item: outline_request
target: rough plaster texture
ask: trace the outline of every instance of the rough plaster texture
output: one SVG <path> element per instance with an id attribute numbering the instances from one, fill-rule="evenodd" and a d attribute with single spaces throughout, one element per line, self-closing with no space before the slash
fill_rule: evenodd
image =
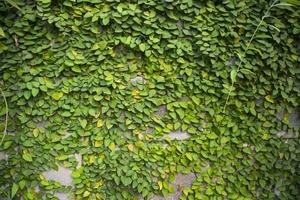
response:
<path id="1" fill-rule="evenodd" d="M 154 114 L 159 117 L 163 117 L 167 112 L 167 108 L 164 104 L 163 106 L 160 106 L 156 112 Z"/>
<path id="2" fill-rule="evenodd" d="M 291 113 L 289 115 L 289 122 L 292 127 L 296 128 L 300 128 L 300 113 L 295 109 L 293 109 Z"/>
<path id="3" fill-rule="evenodd" d="M 190 138 L 190 135 L 186 132 L 182 132 L 184 131 L 176 130 L 178 131 L 171 132 L 167 135 L 165 136 L 168 137 L 169 137 L 173 140 L 185 140 Z"/>
<path id="4" fill-rule="evenodd" d="M 68 193 L 56 192 L 58 193 L 53 194 L 60 200 L 68 200 L 69 198 L 68 197 Z"/>
<path id="5" fill-rule="evenodd" d="M 134 77 L 128 81 L 131 83 L 137 83 L 137 82 L 145 84 L 146 82 L 146 81 L 143 76 L 138 76 Z"/>
<path id="6" fill-rule="evenodd" d="M 82 166 L 82 155 L 80 154 L 74 154 L 74 156 L 76 159 L 78 163 L 76 168 L 78 169 L 79 168 Z"/>
<path id="7" fill-rule="evenodd" d="M 289 123 L 290 127 L 295 128 L 300 128 L 300 114 L 298 110 L 297 109 L 293 109 L 291 113 L 289 113 L 288 120 L 289 118 Z M 282 138 L 287 139 L 297 138 L 299 135 L 299 131 L 297 132 L 295 132 L 291 129 L 287 130 L 278 131 L 277 136 Z M 276 117 L 278 120 L 282 120 L 284 116 L 284 111 L 280 112 L 279 111 L 276 115 Z"/>
<path id="8" fill-rule="evenodd" d="M 63 185 L 66 186 L 70 186 L 72 183 L 71 170 L 66 168 L 60 165 L 57 171 L 53 170 L 48 170 L 50 171 L 43 172 L 43 176 L 48 180 L 58 181 L 59 182 Z"/>
<path id="9" fill-rule="evenodd" d="M 0 153 L 0 160 L 6 160 L 7 159 L 7 155 L 5 153 L 1 152 Z"/>
<path id="10" fill-rule="evenodd" d="M 175 179 L 171 184 L 171 186 L 175 189 L 173 190 L 175 191 L 166 197 L 160 196 L 155 196 L 150 200 L 179 200 L 180 196 L 181 195 L 184 188 L 187 187 L 191 187 L 192 184 L 196 178 L 195 174 L 193 173 L 187 174 L 183 174 L 179 173 L 175 178 Z"/>

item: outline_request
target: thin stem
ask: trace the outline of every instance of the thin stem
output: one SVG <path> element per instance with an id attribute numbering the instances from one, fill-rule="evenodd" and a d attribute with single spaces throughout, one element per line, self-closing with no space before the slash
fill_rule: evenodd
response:
<path id="1" fill-rule="evenodd" d="M 248 43 L 246 48 L 243 54 L 240 58 L 240 62 L 237 69 L 237 74 L 238 74 L 241 67 L 244 61 L 244 58 L 256 34 L 263 22 L 265 18 L 269 16 L 270 9 L 274 7 L 278 0 L 275 0 L 267 10 L 264 15 L 261 19 L 260 23 L 257 26 L 251 38 Z M 227 96 L 225 104 L 223 108 L 223 113 L 225 113 L 225 110 L 229 100 L 231 93 L 233 90 L 234 83 L 237 81 L 230 81 L 232 82 L 230 87 L 229 92 Z"/>
<path id="2" fill-rule="evenodd" d="M 5 103 L 6 111 L 5 121 L 5 125 L 3 133 L 3 136 L 1 140 L 0 145 L 1 147 L 3 140 L 4 142 L 5 137 L 7 133 L 8 119 L 8 105 L 5 94 L 4 93 L 1 87 L 0 86 L 0 90 L 1 94 L 3 97 Z"/>

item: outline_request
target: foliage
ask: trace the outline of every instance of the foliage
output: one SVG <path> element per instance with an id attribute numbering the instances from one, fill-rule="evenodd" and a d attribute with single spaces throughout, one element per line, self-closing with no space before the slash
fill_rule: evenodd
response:
<path id="1" fill-rule="evenodd" d="M 167 195 L 176 189 L 170 185 L 177 173 L 196 173 L 197 177 L 192 186 L 183 190 L 181 199 L 295 199 L 300 196 L 300 151 L 299 128 L 291 126 L 288 117 L 293 108 L 299 109 L 300 87 L 299 53 L 300 49 L 300 9 L 289 5 L 283 8 L 275 7 L 271 11 L 272 16 L 263 21 L 245 55 L 241 69 L 235 72 L 240 60 L 235 56 L 243 53 L 261 18 L 272 2 L 261 0 L 228 0 L 202 1 L 184 0 L 180 1 L 170 0 L 157 1 L 143 0 L 122 1 L 118 0 L 23 0 L 14 1 L 0 2 L 1 21 L 0 56 L 1 87 L 5 94 L 9 107 L 8 133 L 0 147 L 0 151 L 8 155 L 8 160 L 0 160 L 0 194 L 18 199 L 40 199 L 44 196 L 54 200 L 54 192 L 70 191 L 74 199 L 138 199 L 138 195 L 149 198 L 156 194 Z M 51 169 L 57 169 L 60 164 L 72 169 L 74 188 L 69 188 L 41 176 L 42 172 Z M 176 130 L 188 132 L 191 137 L 186 140 L 171 140 L 165 135 Z M 0 120 L 5 121 L 6 108 L 1 99 Z M 82 166 L 78 168 L 74 154 L 80 154 L 83 158 Z M 277 134 L 281 131 L 292 132 L 295 136 L 287 138 Z M 223 109 L 233 79 L 234 83 L 224 114 Z M 167 111 L 164 115 L 156 115 L 163 105 Z M 36 185 L 41 189 L 38 193 L 35 189 Z M 278 118 L 279 111 L 284 115 Z M 4 122 L 0 129 L 4 130 Z"/>

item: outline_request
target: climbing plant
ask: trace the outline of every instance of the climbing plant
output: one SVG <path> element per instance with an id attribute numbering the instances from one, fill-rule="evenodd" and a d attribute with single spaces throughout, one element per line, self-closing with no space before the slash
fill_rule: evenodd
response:
<path id="1" fill-rule="evenodd" d="M 191 186 L 180 188 L 181 199 L 297 199 L 300 195 L 300 154 L 299 125 L 291 119 L 291 115 L 299 113 L 300 95 L 300 9 L 296 0 L 278 1 L 282 6 L 274 6 L 268 11 L 274 1 L 256 0 L 161 0 L 75 0 L 8 0 L 0 2 L 0 84 L 3 95 L 0 111 L 1 120 L 0 131 L 6 133 L 0 151 L 6 158 L 0 160 L 0 198 L 22 199 L 57 199 L 56 194 L 60 192 L 68 192 L 71 199 L 150 199 L 156 196 L 168 196 L 178 189 L 171 184 L 178 173 L 195 174 L 196 178 Z M 46 179 L 42 172 L 63 166 L 72 170 L 73 186 L 65 186 L 58 182 Z M 173 139 L 170 133 L 175 131 L 185 132 L 188 136 L 184 139 Z M 74 156 L 80 155 L 82 163 Z M 264 13 L 270 14 L 262 20 Z M 244 53 L 243 60 L 238 57 Z"/>

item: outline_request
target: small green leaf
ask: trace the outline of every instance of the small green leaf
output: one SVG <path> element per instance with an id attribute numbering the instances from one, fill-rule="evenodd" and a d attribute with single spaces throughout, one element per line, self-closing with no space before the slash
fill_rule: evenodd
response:
<path id="1" fill-rule="evenodd" d="M 18 9 L 19 10 L 21 10 L 19 6 L 17 5 L 16 1 L 12 0 L 4 0 L 12 6 Z"/>
<path id="2" fill-rule="evenodd" d="M 5 35 L 3 30 L 0 26 L 0 36 L 5 37 Z"/>
<path id="3" fill-rule="evenodd" d="M 179 115 L 180 119 L 183 119 L 185 115 L 184 111 L 181 109 L 176 109 L 176 113 Z"/>
<path id="4" fill-rule="evenodd" d="M 39 94 L 39 89 L 35 88 L 32 88 L 31 93 L 32 91 L 32 95 L 33 97 L 37 96 L 38 92 Z"/>
<path id="5" fill-rule="evenodd" d="M 34 161 L 32 160 L 32 156 L 31 155 L 28 151 L 24 150 L 23 153 L 22 158 L 23 156 L 23 159 L 29 162 L 30 162 Z"/>
<path id="6" fill-rule="evenodd" d="M 121 179 L 122 183 L 126 186 L 130 185 L 132 183 L 132 179 L 128 177 L 124 176 L 122 176 Z"/>
<path id="7" fill-rule="evenodd" d="M 144 52 L 146 48 L 145 44 L 143 43 L 142 42 L 139 46 L 140 50 Z"/>
<path id="8" fill-rule="evenodd" d="M 13 199 L 13 198 L 16 194 L 19 188 L 18 184 L 14 183 L 13 184 L 11 192 L 11 199 Z"/>
<path id="9" fill-rule="evenodd" d="M 77 178 L 81 176 L 82 173 L 84 168 L 82 167 L 80 167 L 80 168 L 72 172 L 71 175 L 73 178 Z"/>
<path id="10" fill-rule="evenodd" d="M 219 137 L 213 132 L 212 132 L 208 134 L 207 137 L 207 138 L 211 139 L 215 139 Z"/>
<path id="11" fill-rule="evenodd" d="M 72 70 L 73 71 L 79 73 L 81 72 L 81 69 L 77 66 L 75 66 L 71 68 Z"/>
<path id="12" fill-rule="evenodd" d="M 271 95 L 267 95 L 266 97 L 265 95 L 265 99 L 269 102 L 274 103 L 273 97 Z"/>
<path id="13" fill-rule="evenodd" d="M 84 120 L 80 120 L 80 124 L 83 129 L 85 129 L 85 128 L 87 125 L 87 120 L 83 119 Z"/>
<path id="14" fill-rule="evenodd" d="M 98 43 L 98 47 L 100 50 L 104 50 L 106 48 L 107 44 L 107 42 L 105 41 L 101 41 Z"/>
<path id="15" fill-rule="evenodd" d="M 188 76 L 191 76 L 193 71 L 191 68 L 187 68 L 186 67 L 185 72 Z"/>
<path id="16" fill-rule="evenodd" d="M 230 76 L 232 83 L 235 83 L 236 82 L 237 70 L 235 69 L 233 69 L 230 74 Z"/>
<path id="17" fill-rule="evenodd" d="M 107 25 L 108 24 L 110 20 L 109 17 L 106 17 L 102 19 L 102 21 L 103 25 Z"/>
<path id="18" fill-rule="evenodd" d="M 64 160 L 68 159 L 69 156 L 67 155 L 58 155 L 60 156 L 56 156 L 56 159 L 62 161 L 60 160 Z"/>
<path id="19" fill-rule="evenodd" d="M 106 120 L 105 124 L 107 128 L 107 129 L 111 129 L 113 127 L 113 123 L 112 125 L 110 120 Z"/>
<path id="20" fill-rule="evenodd" d="M 246 75 L 254 75 L 256 74 L 251 71 L 252 70 L 246 69 L 240 69 L 241 73 L 245 74 Z"/>
<path id="21" fill-rule="evenodd" d="M 86 191 L 83 193 L 83 197 L 86 197 L 90 195 L 90 192 L 88 191 Z"/>
<path id="22" fill-rule="evenodd" d="M 38 137 L 39 133 L 39 129 L 38 128 L 34 128 L 36 129 L 33 129 L 33 135 L 34 137 Z"/>
<path id="23" fill-rule="evenodd" d="M 45 4 L 51 3 L 52 0 L 41 0 L 42 3 Z"/>
<path id="24" fill-rule="evenodd" d="M 26 181 L 25 180 L 21 180 L 18 184 L 20 189 L 22 190 L 25 186 L 26 185 Z"/>
<path id="25" fill-rule="evenodd" d="M 300 1 L 298 0 L 281 0 L 281 1 L 290 3 L 291 4 L 297 5 L 300 6 Z M 278 5 L 291 6 L 288 4 L 280 4 Z"/>

